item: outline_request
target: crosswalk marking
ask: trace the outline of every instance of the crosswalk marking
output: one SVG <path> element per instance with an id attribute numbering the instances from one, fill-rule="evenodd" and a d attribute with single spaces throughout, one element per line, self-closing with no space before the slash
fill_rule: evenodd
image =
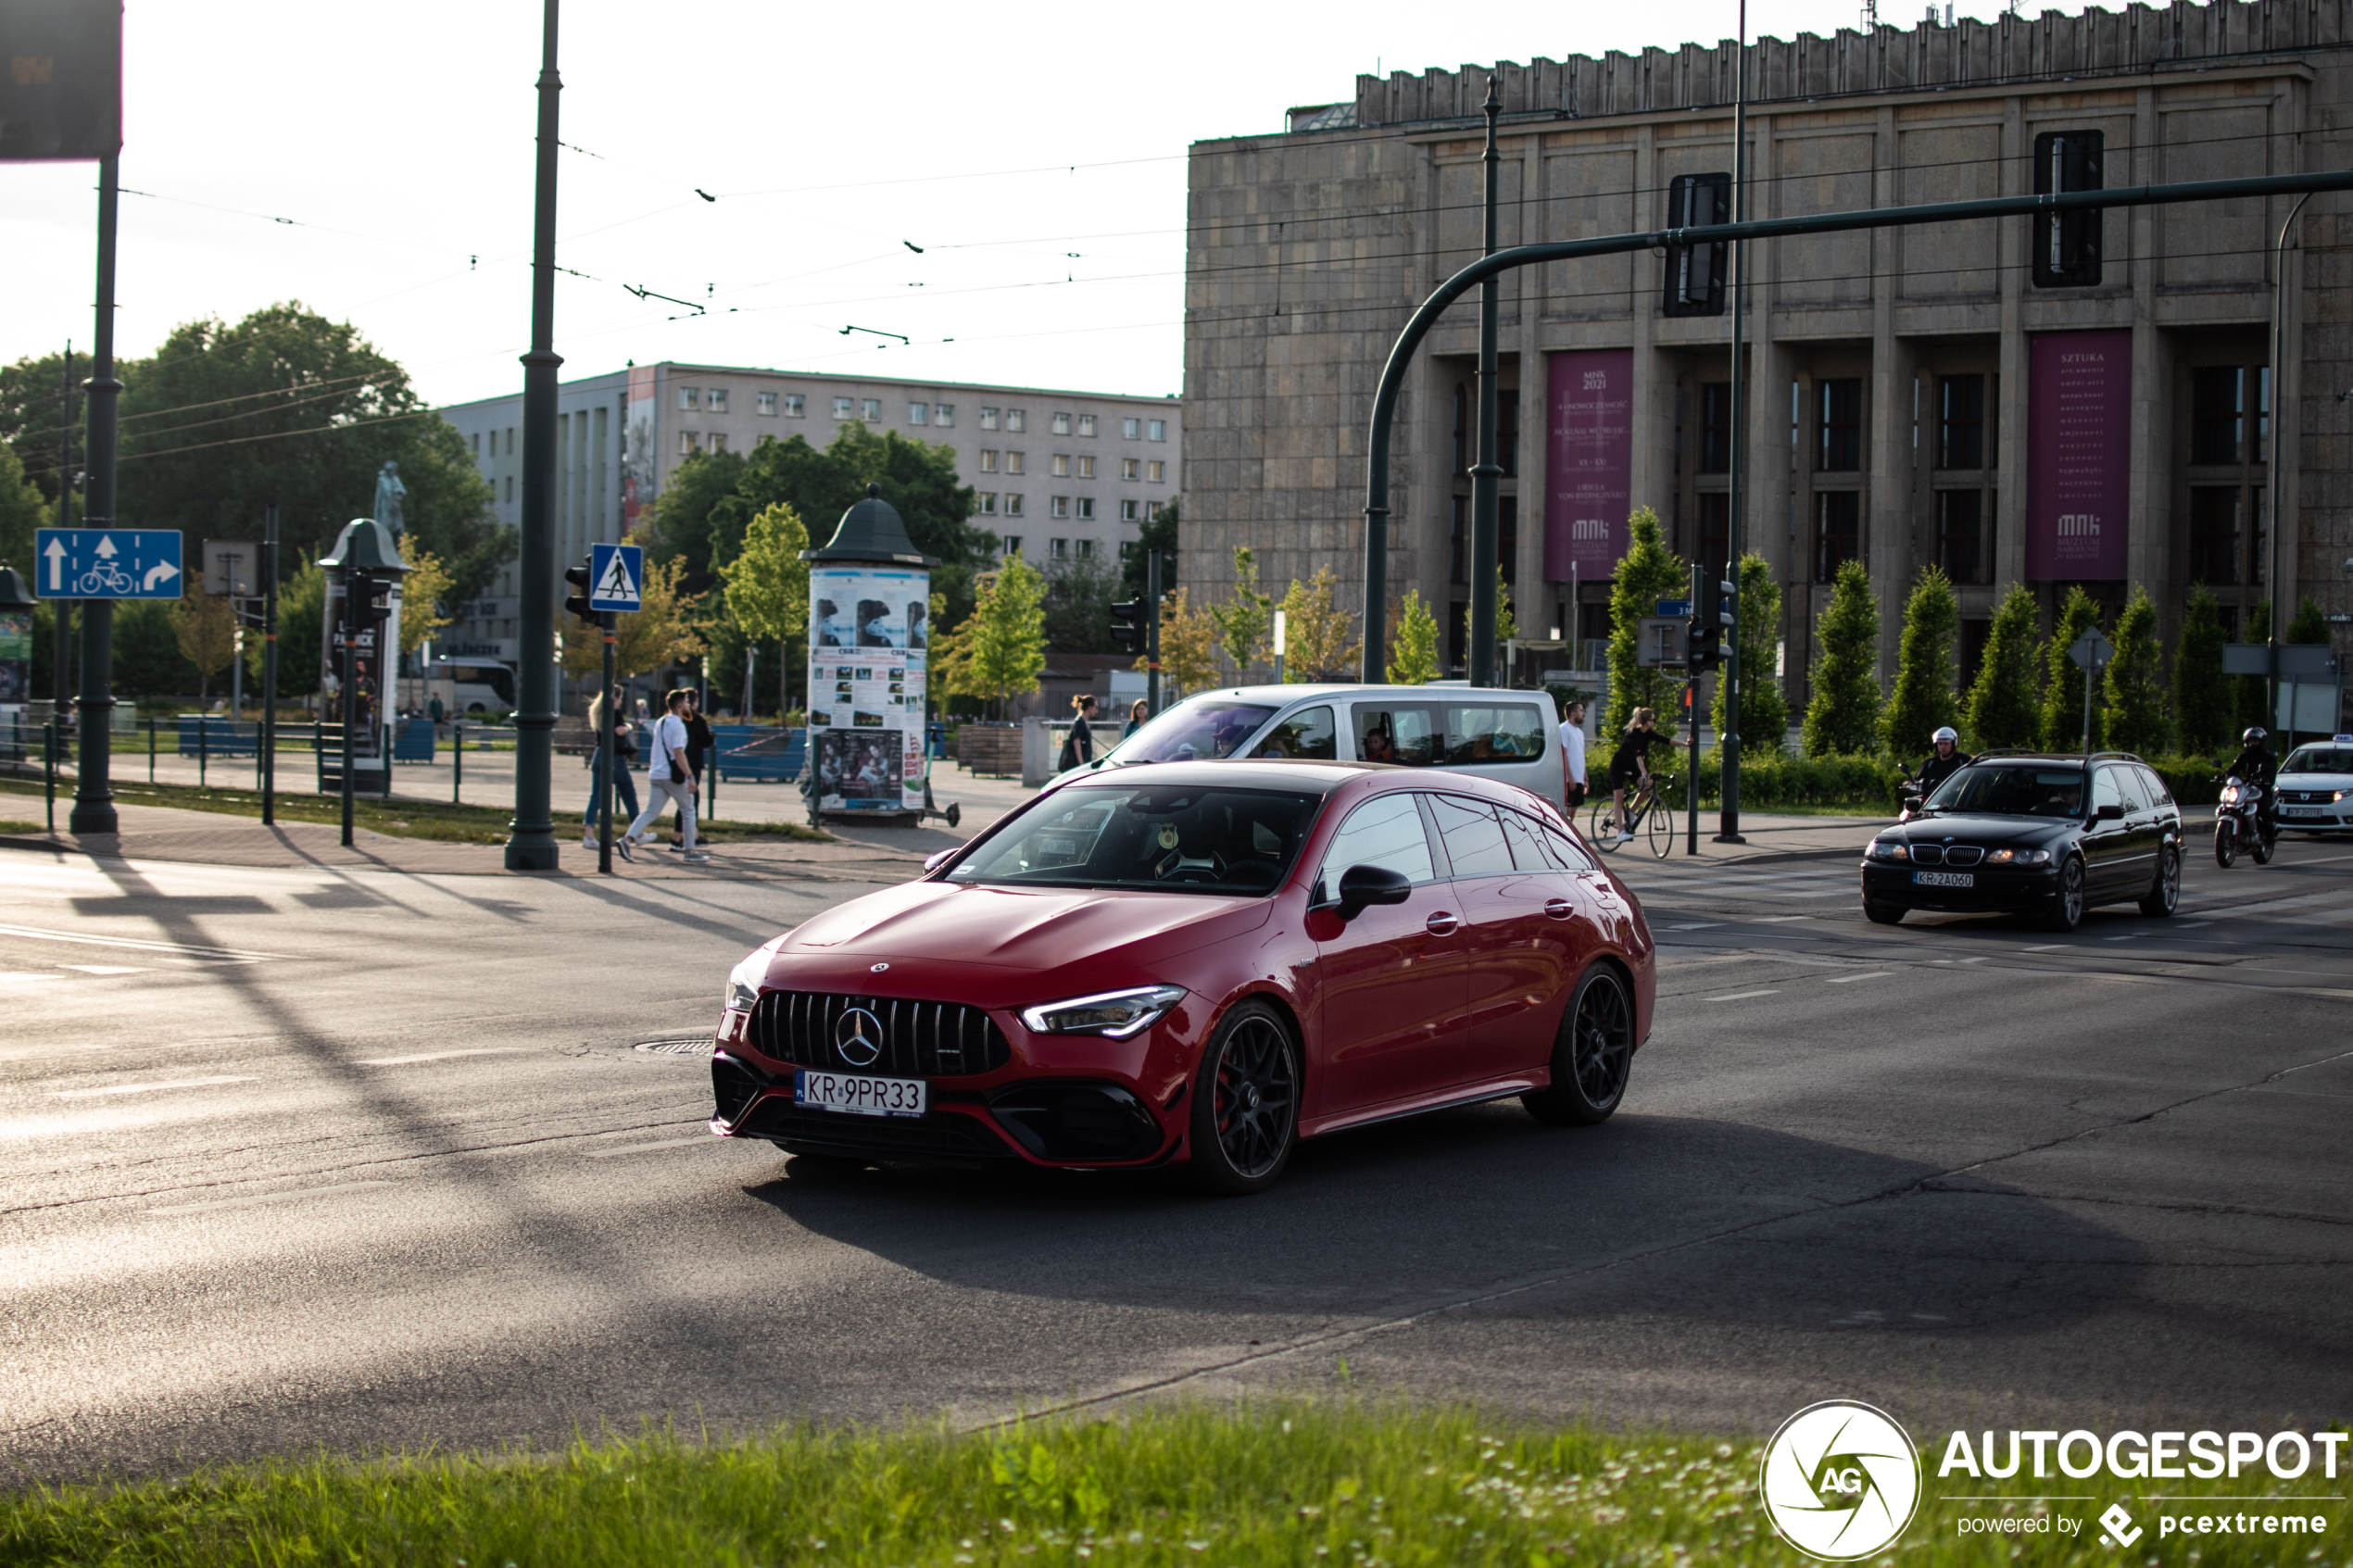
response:
<path id="1" fill-rule="evenodd" d="M 715 1146 L 723 1141 L 705 1132 L 688 1136 L 609 1148 L 585 1151 L 585 1158 L 602 1159 L 693 1145 Z"/>
<path id="2" fill-rule="evenodd" d="M 1722 1002 L 1765 997 L 1779 994 L 1778 989 L 1760 989 L 1703 997 L 1702 1000 L 1711 1002 Z"/>
<path id="3" fill-rule="evenodd" d="M 254 951 L 157 940 L 66 932 L 0 923 L 0 935 L 140 950 L 182 954 L 221 961 L 250 962 L 280 959 L 285 956 Z"/>
<path id="4" fill-rule="evenodd" d="M 377 1059 L 360 1059 L 355 1065 L 378 1066 L 406 1065 L 497 1054 L 510 1054 L 522 1051 L 526 1047 L 479 1047 Z"/>
<path id="5" fill-rule="evenodd" d="M 254 1075 L 232 1075 L 173 1081 L 122 1085 L 47 1092 L 50 1098 L 97 1098 L 233 1085 L 258 1081 Z"/>

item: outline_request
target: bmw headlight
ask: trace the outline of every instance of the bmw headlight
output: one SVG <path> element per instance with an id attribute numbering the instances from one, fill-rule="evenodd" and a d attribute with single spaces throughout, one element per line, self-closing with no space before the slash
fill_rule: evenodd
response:
<path id="1" fill-rule="evenodd" d="M 764 947 L 750 954 L 735 967 L 728 979 L 724 1006 L 729 1010 L 749 1012 L 756 1004 L 766 974 L 770 955 L 768 948 Z"/>
<path id="2" fill-rule="evenodd" d="M 2046 848 L 2007 848 L 1992 851 L 1985 856 L 1985 863 L 1989 865 L 2023 866 L 2046 864 L 2052 860 L 2052 852 Z"/>
<path id="3" fill-rule="evenodd" d="M 1901 861 L 1908 859 L 1908 847 L 1901 842 L 1875 839 L 1870 844 L 1868 850 L 1869 857 L 1874 859 Z"/>
<path id="4" fill-rule="evenodd" d="M 1031 1007 L 1021 1011 L 1021 1021 L 1029 1031 L 1041 1034 L 1090 1034 L 1125 1040 L 1152 1024 L 1187 994 L 1183 986 L 1151 985 L 1078 997 Z"/>

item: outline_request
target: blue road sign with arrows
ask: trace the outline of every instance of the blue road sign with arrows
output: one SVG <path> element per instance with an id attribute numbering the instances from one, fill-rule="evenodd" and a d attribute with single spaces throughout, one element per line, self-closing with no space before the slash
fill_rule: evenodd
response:
<path id="1" fill-rule="evenodd" d="M 642 608 L 643 550 L 640 546 L 609 544 L 595 544 L 591 546 L 590 609 L 598 612 L 636 612 Z"/>
<path id="2" fill-rule="evenodd" d="M 39 597 L 94 599 L 175 599 L 182 596 L 182 534 L 179 531 L 132 530 L 114 528 L 43 528 L 35 531 L 35 591 Z"/>

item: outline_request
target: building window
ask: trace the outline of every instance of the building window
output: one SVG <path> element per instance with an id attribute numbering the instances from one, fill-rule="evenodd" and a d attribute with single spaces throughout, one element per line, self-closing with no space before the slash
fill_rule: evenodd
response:
<path id="1" fill-rule="evenodd" d="M 1024 515 L 1023 495 L 1015 493 L 1008 493 L 1003 497 L 1003 514 L 1010 517 L 1018 517 Z"/>
<path id="2" fill-rule="evenodd" d="M 1026 410 L 1018 408 L 1007 408 L 1005 412 L 1005 430 L 1009 433 L 1021 433 L 1026 431 Z"/>
<path id="3" fill-rule="evenodd" d="M 1124 481 L 1134 482 L 1140 479 L 1141 465 L 1139 459 L 1128 458 L 1121 459 L 1120 478 Z"/>
<path id="4" fill-rule="evenodd" d="M 1516 389 L 1498 391 L 1498 425 L 1499 460 L 1504 471 L 1503 477 L 1513 478 L 1517 476 L 1517 456 L 1520 433 L 1520 395 Z"/>
<path id="5" fill-rule="evenodd" d="M 1860 492 L 1853 490 L 1818 492 L 1816 495 L 1815 582 L 1831 583 L 1843 561 L 1860 559 Z"/>
<path id="6" fill-rule="evenodd" d="M 1459 584 L 1467 583 L 1467 565 L 1471 519 L 1470 497 L 1451 496 L 1452 508 L 1450 533 L 1450 583 Z"/>
<path id="7" fill-rule="evenodd" d="M 784 411 L 786 418 L 805 418 L 805 399 L 803 395 L 787 393 L 784 395 Z"/>
<path id="8" fill-rule="evenodd" d="M 1097 435 L 1097 416 L 1091 413 L 1078 415 L 1078 436 L 1091 438 Z"/>
<path id="9" fill-rule="evenodd" d="M 1067 436 L 1072 433 L 1072 416 L 1066 412 L 1057 412 L 1051 415 L 1051 434 Z"/>
<path id="10" fill-rule="evenodd" d="M 978 515 L 996 515 L 998 508 L 998 497 L 996 493 L 988 493 L 984 492 L 977 495 Z"/>
<path id="11" fill-rule="evenodd" d="M 1936 468 L 1951 470 L 1981 470 L 1986 467 L 1986 377 L 1981 374 L 1939 377 L 1939 423 Z"/>
<path id="12" fill-rule="evenodd" d="M 1071 473 L 1071 458 L 1065 454 L 1056 454 L 1051 457 L 1050 464 L 1051 477 L 1069 477 Z"/>
<path id="13" fill-rule="evenodd" d="M 846 396 L 836 396 L 833 400 L 833 417 L 838 420 L 848 420 L 854 417 L 854 400 Z"/>
<path id="14" fill-rule="evenodd" d="M 1730 508 L 1729 491 L 1701 492 L 1698 497 L 1698 529 L 1697 548 L 1698 559 L 1705 571 L 1721 580 L 1728 553 Z"/>
<path id="15" fill-rule="evenodd" d="M 1093 456 L 1082 455 L 1077 458 L 1077 477 L 1084 479 L 1092 479 L 1096 477 L 1096 459 Z"/>
<path id="16" fill-rule="evenodd" d="M 911 402 L 908 406 L 907 422 L 912 426 L 921 427 L 927 425 L 929 410 L 928 404 L 922 402 Z"/>
<path id="17" fill-rule="evenodd" d="M 1156 521 L 1160 520 L 1163 512 L 1163 504 L 1156 502 L 1147 502 L 1145 508 L 1146 518 L 1150 521 Z"/>
<path id="18" fill-rule="evenodd" d="M 1010 475 L 1017 475 L 1025 472 L 1025 453 L 1010 450 L 1004 453 L 1004 472 Z"/>
<path id="19" fill-rule="evenodd" d="M 1076 515 L 1080 520 L 1092 521 L 1095 517 L 1095 500 L 1091 497 L 1080 496 L 1076 500 Z"/>
<path id="20" fill-rule="evenodd" d="M 979 428 L 984 431 L 994 431 L 999 429 L 999 408 L 992 407 L 983 406 L 979 411 Z"/>
<path id="21" fill-rule="evenodd" d="M 482 440 L 480 432 L 475 432 L 471 438 L 471 443 L 473 458 L 479 463 L 482 453 Z"/>
<path id="22" fill-rule="evenodd" d="M 761 433 L 758 437 L 755 444 L 756 446 L 762 446 L 775 443 L 777 438 L 773 433 Z"/>
<path id="23" fill-rule="evenodd" d="M 882 418 L 880 399 L 861 399 L 861 415 L 862 421 L 871 424 L 880 423 Z"/>
<path id="24" fill-rule="evenodd" d="M 508 503 L 512 503 L 515 499 L 515 485 L 514 477 L 510 474 L 506 477 L 506 492 L 505 498 Z"/>
<path id="25" fill-rule="evenodd" d="M 677 407 L 682 411 L 694 411 L 698 409 L 700 391 L 698 387 L 682 386 L 677 389 Z"/>
<path id="26" fill-rule="evenodd" d="M 1076 541 L 1076 553 L 1080 558 L 1092 558 L 1097 553 L 1097 541 L 1090 538 L 1081 538 Z"/>
<path id="27" fill-rule="evenodd" d="M 726 433 L 711 433 L 708 441 L 708 449 L 713 453 L 724 452 L 727 447 L 728 438 Z"/>
<path id="28" fill-rule="evenodd" d="M 1140 438 L 1140 420 L 1134 418 L 1126 418 L 1122 420 L 1122 437 L 1131 441 Z"/>
<path id="29" fill-rule="evenodd" d="M 1165 441 L 1166 425 L 1164 420 L 1153 420 L 1148 422 L 1148 439 L 1154 442 Z"/>
<path id="30" fill-rule="evenodd" d="M 678 440 L 678 453 L 683 456 L 694 452 L 699 447 L 699 433 L 689 431 L 680 431 Z"/>
<path id="31" fill-rule="evenodd" d="M 1472 461 L 1471 453 L 1472 439 L 1469 387 L 1466 383 L 1456 382 L 1453 397 L 1452 472 L 1458 477 L 1466 474 Z"/>
<path id="32" fill-rule="evenodd" d="M 985 473 L 991 473 L 999 471 L 999 455 L 995 449 L 982 449 L 978 454 L 978 471 Z"/>
<path id="33" fill-rule="evenodd" d="M 1979 584 L 1992 582 L 1987 493 L 1978 489 L 1939 491 L 1935 493 L 1936 563 L 1956 584 Z"/>
<path id="34" fill-rule="evenodd" d="M 1823 471 L 1858 471 L 1862 465 L 1862 397 L 1860 378 L 1824 379 L 1818 386 L 1818 470 Z"/>
<path id="35" fill-rule="evenodd" d="M 1023 536 L 1007 534 L 1000 537 L 1000 557 L 1009 558 L 1022 553 Z M 1018 508 L 1009 508 L 1017 513 Z"/>
<path id="36" fill-rule="evenodd" d="M 2240 511 L 2241 491 L 2234 486 L 2192 486 L 2191 491 L 2191 533 L 2190 574 L 2192 581 L 2212 587 L 2236 585 L 2240 580 L 2241 546 Z"/>
<path id="37" fill-rule="evenodd" d="M 1133 559 L 1139 546 L 1139 541 L 1123 541 L 1119 543 L 1117 553 L 1119 559 L 1124 562 Z"/>
<path id="38" fill-rule="evenodd" d="M 1700 442 L 1698 473 L 1728 472 L 1730 465 L 1730 383 L 1702 383 L 1700 389 Z"/>
<path id="39" fill-rule="evenodd" d="M 1155 484 L 1164 483 L 1164 464 L 1163 460 L 1150 460 L 1145 465 L 1147 482 Z"/>
<path id="40" fill-rule="evenodd" d="M 1138 521 L 1139 517 L 1139 503 L 1132 498 L 1120 501 L 1120 521 L 1132 523 Z"/>
<path id="41" fill-rule="evenodd" d="M 1054 560 L 1065 560 L 1068 557 L 1068 539 L 1061 537 L 1054 537 L 1050 540 L 1050 558 Z"/>
<path id="42" fill-rule="evenodd" d="M 1050 515 L 1055 519 L 1067 519 L 1070 515 L 1070 497 L 1058 495 L 1051 497 L 1050 505 Z"/>
<path id="43" fill-rule="evenodd" d="M 952 427 L 954 420 L 954 405 L 946 403 L 935 404 L 933 410 L 933 420 L 935 427 L 941 428 Z"/>
<path id="44" fill-rule="evenodd" d="M 2244 390 L 2244 370 L 2238 367 L 2200 368 L 2193 370 L 2193 415 L 2191 463 L 2200 465 L 2236 465 L 2239 461 Z"/>
<path id="45" fill-rule="evenodd" d="M 727 390 L 723 388 L 712 388 L 708 391 L 706 405 L 707 411 L 724 414 L 728 411 L 727 398 L 728 395 Z"/>
<path id="46" fill-rule="evenodd" d="M 777 412 L 777 394 L 772 391 L 756 392 L 755 402 L 756 413 L 762 417 L 774 417 Z"/>
<path id="47" fill-rule="evenodd" d="M 515 454 L 516 446 L 516 427 L 508 427 L 506 433 L 506 455 L 511 457 Z"/>

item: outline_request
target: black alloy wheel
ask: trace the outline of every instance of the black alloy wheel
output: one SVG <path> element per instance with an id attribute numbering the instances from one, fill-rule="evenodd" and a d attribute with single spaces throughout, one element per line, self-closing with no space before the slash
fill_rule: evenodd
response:
<path id="1" fill-rule="evenodd" d="M 2227 818 L 2217 822 L 2215 833 L 2214 849 L 2217 865 L 2223 869 L 2231 869 L 2236 858 L 2237 850 L 2235 824 Z"/>
<path id="2" fill-rule="evenodd" d="M 1207 1192 L 1243 1196 L 1262 1190 L 1276 1181 L 1296 1142 L 1299 1108 L 1299 1054 L 1287 1024 L 1272 1008 L 1254 1000 L 1238 1005 L 1221 1024 L 1205 1051 L 1194 1089 L 1187 1172 L 1192 1185 Z"/>
<path id="3" fill-rule="evenodd" d="M 1524 1105 L 1539 1120 L 1554 1125 L 1592 1125 L 1605 1121 L 1622 1103 L 1634 1047 L 1634 1011 L 1630 994 L 1620 973 L 1607 963 L 1596 963 L 1582 975 L 1565 1011 L 1552 1058 L 1552 1083 L 1547 1089 L 1521 1097 Z"/>
<path id="4" fill-rule="evenodd" d="M 1904 907 L 1866 898 L 1862 904 L 1867 919 L 1872 922 L 1886 925 L 1900 924 L 1906 911 Z"/>
<path id="5" fill-rule="evenodd" d="M 2178 844 L 2168 842 L 2161 846 L 2158 857 L 2158 865 L 2151 889 L 2139 902 L 2139 909 L 2145 916 L 2162 918 L 2171 916 L 2178 906 L 2182 868 Z"/>
<path id="6" fill-rule="evenodd" d="M 2058 872 L 2058 885 L 2045 921 L 2048 929 L 2062 933 L 2071 933 L 2081 925 L 2085 910 L 2085 874 L 2082 859 L 2070 855 L 2061 861 Z"/>

